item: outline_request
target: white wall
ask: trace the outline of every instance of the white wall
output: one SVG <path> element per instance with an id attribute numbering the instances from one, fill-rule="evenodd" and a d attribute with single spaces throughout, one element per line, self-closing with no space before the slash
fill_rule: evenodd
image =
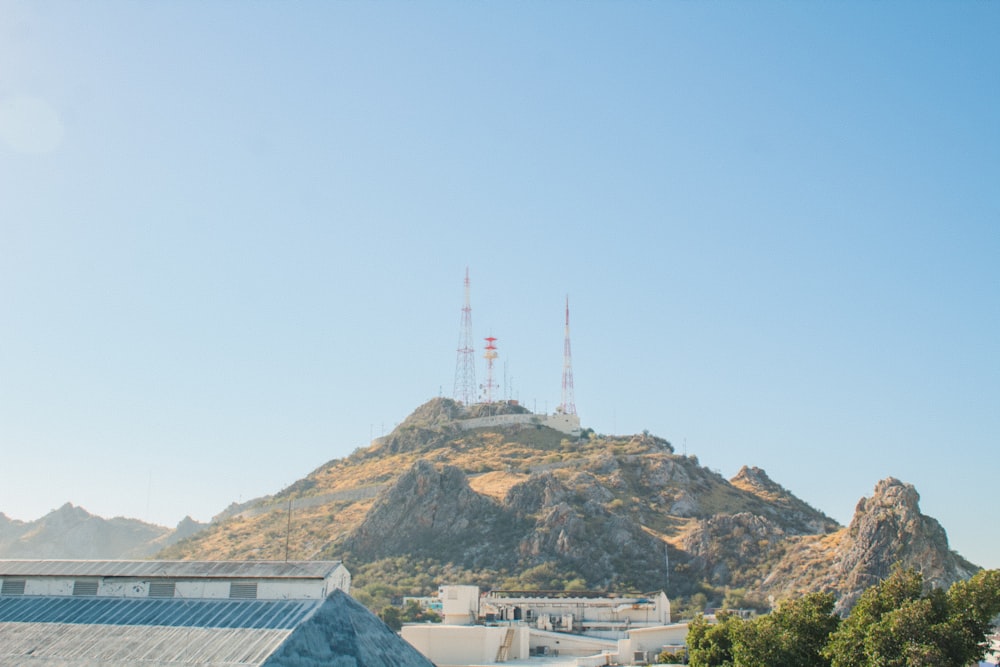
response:
<path id="1" fill-rule="evenodd" d="M 528 413 L 500 415 L 458 420 L 455 422 L 459 427 L 466 430 L 470 429 L 502 426 L 509 425 L 531 425 L 538 424 L 548 427 L 566 434 L 578 436 L 581 431 L 579 417 L 575 415 L 556 414 L 552 415 L 539 415 Z"/>
<path id="2" fill-rule="evenodd" d="M 508 626 L 467 626 L 428 623 L 403 625 L 401 636 L 422 654 L 439 667 L 492 664 L 496 662 L 497 653 L 507 634 Z M 528 657 L 528 628 L 522 627 L 514 627 L 515 637 L 508 656 L 508 660 L 521 660 Z"/>
<path id="3" fill-rule="evenodd" d="M 340 589 L 345 593 L 350 594 L 352 581 L 351 574 L 343 564 L 339 564 L 334 570 L 326 579 L 325 595 L 328 596 L 332 593 L 334 589 Z"/>
<path id="4" fill-rule="evenodd" d="M 615 640 L 601 639 L 589 636 L 531 630 L 529 644 L 531 650 L 537 653 L 538 647 L 546 647 L 550 656 L 556 655 L 563 656 L 592 656 L 600 653 L 617 651 L 618 645 Z"/>
<path id="5" fill-rule="evenodd" d="M 659 627 L 635 629 L 629 631 L 627 638 L 619 641 L 618 651 L 622 656 L 631 657 L 635 651 L 643 651 L 659 653 L 665 646 L 680 646 L 685 645 L 688 628 L 687 622 Z"/>
<path id="6" fill-rule="evenodd" d="M 442 606 L 443 620 L 445 624 L 460 625 L 466 625 L 474 623 L 478 617 L 480 593 L 478 586 L 458 585 L 448 585 L 439 587 L 439 596 Z"/>

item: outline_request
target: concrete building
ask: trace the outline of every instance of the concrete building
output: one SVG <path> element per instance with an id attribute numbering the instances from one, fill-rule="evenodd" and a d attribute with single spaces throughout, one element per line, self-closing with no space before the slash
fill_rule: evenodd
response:
<path id="1" fill-rule="evenodd" d="M 574 659 L 578 667 L 594 667 L 611 664 L 649 664 L 663 651 L 676 652 L 683 648 L 687 630 L 687 624 L 670 625 L 670 604 L 664 592 L 638 597 L 620 597 L 564 592 L 550 594 L 494 591 L 480 596 L 476 586 L 442 586 L 439 591 L 444 624 L 406 624 L 402 630 L 402 637 L 439 667 L 455 667 L 463 665 L 486 665 L 539 657 Z"/>
<path id="2" fill-rule="evenodd" d="M 670 623 L 670 603 L 665 593 L 661 592 L 644 596 L 606 596 L 583 593 L 565 592 L 549 594 L 526 592 L 491 591 L 481 599 L 481 613 L 485 619 L 499 621 L 518 620 L 546 631 L 576 632 L 607 639 L 620 639 L 631 628 L 663 626 Z"/>
<path id="3" fill-rule="evenodd" d="M 255 667 L 305 667 L 335 663 L 349 667 L 430 667 L 430 663 L 349 596 L 350 574 L 339 561 L 309 562 L 96 561 L 0 560 L 0 665 L 56 667 L 143 665 L 147 667 L 200 664 Z"/>

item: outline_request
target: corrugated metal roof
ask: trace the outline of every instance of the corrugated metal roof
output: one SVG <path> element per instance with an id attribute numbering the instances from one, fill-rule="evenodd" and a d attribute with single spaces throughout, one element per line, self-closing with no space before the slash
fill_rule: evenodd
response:
<path id="1" fill-rule="evenodd" d="M 0 597 L 0 664 L 65 665 L 150 665 L 203 664 L 241 666 L 262 664 L 293 631 L 323 605 L 324 600 L 211 600 L 48 597 L 44 596 Z"/>
<path id="2" fill-rule="evenodd" d="M 13 623 L 45 623 L 150 626 L 267 629 L 289 629 L 294 627 L 322 604 L 323 600 L 258 600 L 72 597 L 48 596 L 0 596 L 0 622 Z"/>
<path id="3" fill-rule="evenodd" d="M 0 559 L 0 576 L 24 577 L 37 576 L 102 577 L 120 577 L 153 578 L 158 577 L 183 578 L 325 578 L 341 565 L 341 561 L 135 561 L 113 560 L 10 560 Z"/>
<path id="4" fill-rule="evenodd" d="M 26 613 L 27 607 L 4 607 L 0 617 L 0 665 L 46 667 L 190 667 L 197 664 L 218 667 L 315 667 L 334 665 L 362 665 L 366 667 L 434 667 L 431 663 L 356 601 L 339 589 L 324 601 L 267 601 L 255 600 L 223 601 L 145 600 L 167 605 L 133 605 L 129 599 L 110 599 L 108 608 L 92 605 L 99 599 L 66 599 L 79 622 L 62 623 L 55 620 L 67 610 L 56 607 L 35 610 L 34 620 L 11 621 L 17 611 Z M 181 623 L 198 621 L 195 611 L 159 619 L 157 612 L 199 609 L 206 610 L 220 605 L 233 614 L 220 614 L 199 622 L 216 625 L 194 627 Z M 219 626 L 227 617 L 232 627 Z M 22 604 L 31 596 L 14 599 Z M 276 615 L 269 617 L 264 610 L 271 610 Z M 132 609 L 127 615 L 117 609 Z M 291 607 L 295 605 L 302 607 L 297 613 Z"/>
<path id="5" fill-rule="evenodd" d="M 0 664 L 51 667 L 94 665 L 116 667 L 142 665 L 149 667 L 172 665 L 208 665 L 238 667 L 261 666 L 292 632 L 290 629 L 256 630 L 241 628 L 212 628 L 145 626 L 85 625 L 38 623 L 0 623 Z"/>

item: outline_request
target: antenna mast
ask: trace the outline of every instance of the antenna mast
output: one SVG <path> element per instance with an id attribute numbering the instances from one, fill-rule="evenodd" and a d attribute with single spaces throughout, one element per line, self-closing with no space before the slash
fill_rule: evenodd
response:
<path id="1" fill-rule="evenodd" d="M 484 388 L 485 397 L 483 401 L 487 404 L 492 404 L 492 391 L 494 387 L 493 374 L 493 362 L 498 356 L 497 348 L 495 344 L 496 338 L 492 336 L 485 338 L 486 342 L 484 357 L 487 361 L 487 379 Z"/>
<path id="2" fill-rule="evenodd" d="M 469 271 L 467 267 L 464 282 L 464 305 L 462 309 L 459 345 L 457 352 L 454 392 L 454 399 L 463 405 L 468 406 L 473 404 L 476 390 L 475 369 L 475 354 L 472 342 L 472 330 Z"/>
<path id="3" fill-rule="evenodd" d="M 562 381 L 562 402 L 559 408 L 560 413 L 573 415 L 577 414 L 575 405 L 570 338 L 569 313 L 569 301 L 567 295 L 566 299 L 565 316 L 565 332 L 564 355 Z"/>

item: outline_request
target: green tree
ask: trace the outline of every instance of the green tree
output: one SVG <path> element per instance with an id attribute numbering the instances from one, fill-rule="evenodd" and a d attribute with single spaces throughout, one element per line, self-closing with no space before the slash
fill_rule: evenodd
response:
<path id="1" fill-rule="evenodd" d="M 949 623 L 950 636 L 956 656 L 972 662 L 982 659 L 988 646 L 987 637 L 993 628 L 993 621 L 1000 612 L 1000 570 L 984 570 L 979 572 L 970 579 L 954 583 L 947 593 L 948 603 L 952 616 Z"/>
<path id="2" fill-rule="evenodd" d="M 416 600 L 409 600 L 404 606 L 400 614 L 400 620 L 405 623 L 441 623 L 441 616 L 436 612 L 432 610 L 423 608 Z"/>
<path id="3" fill-rule="evenodd" d="M 937 588 L 924 593 L 922 575 L 912 570 L 897 569 L 890 577 L 865 592 L 848 617 L 831 637 L 823 652 L 832 667 L 963 667 L 976 662 L 983 657 L 992 620 L 1000 611 L 1000 571 L 982 571 L 969 580 L 955 583 L 947 593 Z"/>
<path id="4" fill-rule="evenodd" d="M 395 632 L 399 632 L 402 627 L 402 621 L 399 608 L 395 606 L 390 605 L 383 608 L 379 614 L 379 616 L 386 625 Z"/>
<path id="5" fill-rule="evenodd" d="M 717 623 L 711 625 L 703 615 L 698 615 L 688 626 L 687 643 L 689 664 L 693 667 L 733 667 L 733 641 L 736 630 L 743 621 L 738 617 L 722 611 L 717 617 Z"/>
<path id="6" fill-rule="evenodd" d="M 834 596 L 828 593 L 813 593 L 782 604 L 773 612 L 734 627 L 732 651 L 735 665 L 742 667 L 829 667 L 830 661 L 821 656 L 820 652 L 839 623 L 839 618 L 833 614 Z"/>

